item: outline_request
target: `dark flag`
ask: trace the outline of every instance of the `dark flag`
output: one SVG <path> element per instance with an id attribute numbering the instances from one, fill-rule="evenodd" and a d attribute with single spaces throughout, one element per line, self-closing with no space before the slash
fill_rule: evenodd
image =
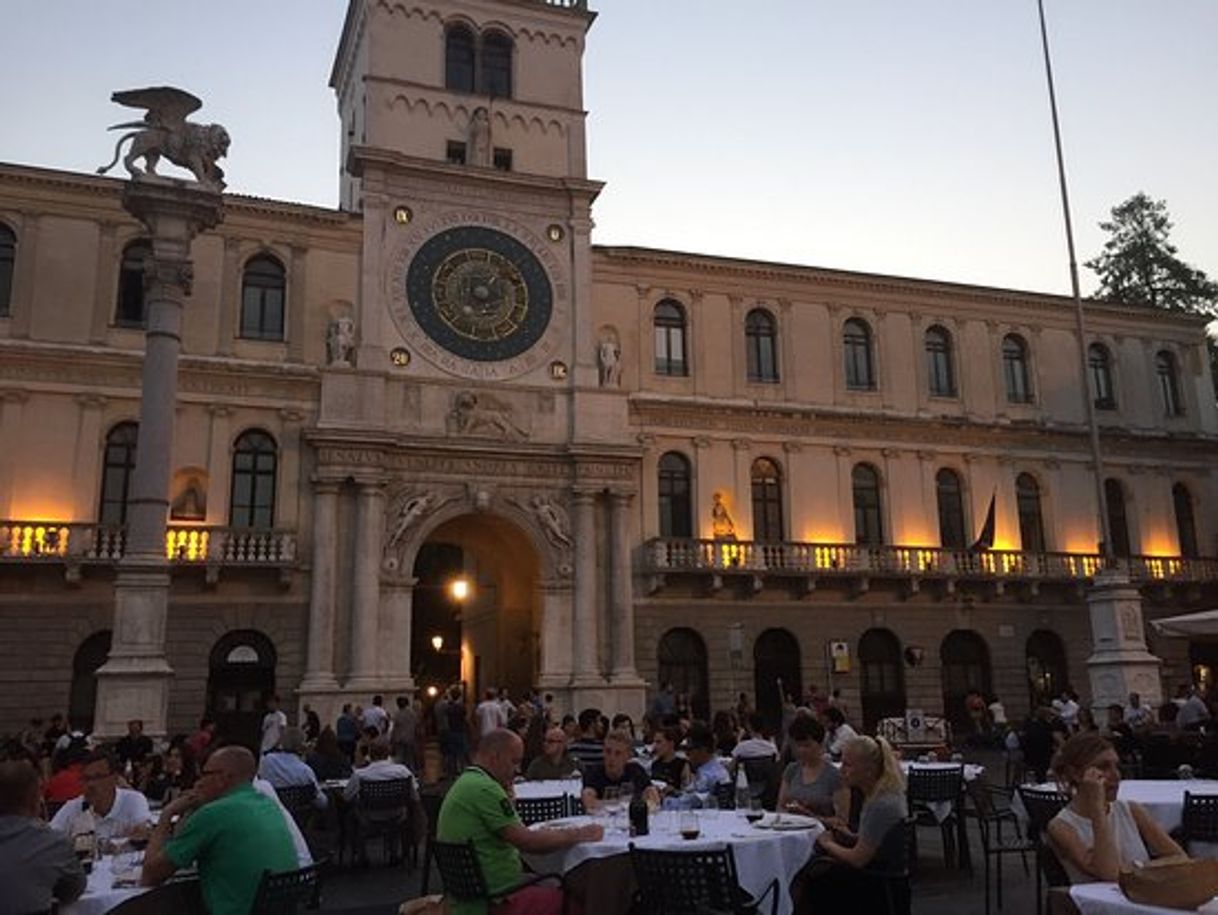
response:
<path id="1" fill-rule="evenodd" d="M 990 501 L 984 524 L 980 533 L 970 550 L 976 552 L 992 549 L 994 541 L 995 532 L 996 488 Z"/>

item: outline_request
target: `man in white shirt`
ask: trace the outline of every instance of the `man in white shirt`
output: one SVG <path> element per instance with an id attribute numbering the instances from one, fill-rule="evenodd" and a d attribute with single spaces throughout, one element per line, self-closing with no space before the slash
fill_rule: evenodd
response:
<path id="1" fill-rule="evenodd" d="M 756 712 L 752 712 L 748 717 L 748 723 L 747 736 L 736 744 L 731 754 L 734 760 L 749 759 L 775 759 L 778 755 L 778 749 L 774 742 L 765 736 L 763 732 L 765 725 L 763 716 Z"/>
<path id="2" fill-rule="evenodd" d="M 828 706 L 825 712 L 825 717 L 829 734 L 828 751 L 832 759 L 839 760 L 846 743 L 858 736 L 856 731 L 846 722 L 845 717 L 840 708 L 833 706 Z"/>
<path id="3" fill-rule="evenodd" d="M 327 805 L 327 797 L 321 790 L 314 772 L 299 755 L 304 747 L 304 739 L 302 729 L 295 727 L 288 727 L 284 732 L 278 747 L 262 755 L 259 765 L 258 774 L 275 788 L 284 788 L 310 786 L 314 790 L 313 803 L 316 808 L 324 810 Z"/>
<path id="4" fill-rule="evenodd" d="M 1077 729 L 1077 721 L 1080 708 L 1075 695 L 1068 689 L 1063 691 L 1060 700 L 1054 702 L 1053 706 L 1064 724 L 1072 732 Z"/>
<path id="5" fill-rule="evenodd" d="M 118 787 L 118 772 L 116 762 L 108 752 L 100 749 L 92 751 L 86 759 L 82 769 L 83 795 L 64 804 L 51 821 L 51 828 L 68 836 L 92 831 L 99 838 L 115 838 L 128 836 L 148 826 L 152 822 L 147 799 L 139 792 Z"/>
<path id="6" fill-rule="evenodd" d="M 504 713 L 502 704 L 497 700 L 493 689 L 487 689 L 484 694 L 484 700 L 478 704 L 475 711 L 479 727 L 479 735 L 484 736 L 497 729 L 506 727 L 507 719 Z"/>
<path id="7" fill-rule="evenodd" d="M 1182 730 L 1194 729 L 1204 722 L 1208 721 L 1211 716 L 1207 704 L 1195 687 L 1190 692 L 1189 698 L 1180 709 L 1176 719 L 1177 727 Z"/>
<path id="8" fill-rule="evenodd" d="M 1129 704 L 1124 713 L 1124 720 L 1132 729 L 1136 731 L 1149 729 L 1154 723 L 1154 715 L 1152 711 L 1141 703 L 1140 693 L 1132 692 L 1129 696 Z"/>
<path id="9" fill-rule="evenodd" d="M 393 761 L 390 757 L 390 746 L 387 740 L 381 739 L 373 742 L 369 747 L 370 763 L 354 770 L 343 791 L 344 798 L 349 801 L 355 800 L 358 796 L 361 782 L 380 781 L 399 779 L 414 779 L 413 773 L 407 766 Z"/>
<path id="10" fill-rule="evenodd" d="M 361 725 L 364 730 L 375 727 L 379 735 L 384 736 L 388 731 L 390 720 L 389 716 L 383 705 L 383 696 L 378 694 L 373 697 L 371 705 L 363 711 L 361 718 Z"/>
<path id="11" fill-rule="evenodd" d="M 288 724 L 286 714 L 280 710 L 280 701 L 278 695 L 273 695 L 267 699 L 267 712 L 262 720 L 261 732 L 260 751 L 264 754 L 277 747 Z"/>

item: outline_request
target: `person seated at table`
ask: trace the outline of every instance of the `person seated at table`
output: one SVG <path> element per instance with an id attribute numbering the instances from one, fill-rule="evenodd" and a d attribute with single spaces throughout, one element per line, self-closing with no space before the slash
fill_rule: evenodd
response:
<path id="1" fill-rule="evenodd" d="M 371 759 L 370 748 L 382 738 L 379 732 L 374 726 L 363 729 L 355 749 L 354 760 L 354 768 L 360 768 L 366 766 Z"/>
<path id="2" fill-rule="evenodd" d="M 171 746 L 164 756 L 156 755 L 149 758 L 149 763 L 142 773 L 142 777 L 138 783 L 139 790 L 151 801 L 162 803 L 171 800 L 183 791 L 187 790 L 193 786 L 195 779 L 194 765 L 186 759 L 184 749 L 180 746 Z"/>
<path id="3" fill-rule="evenodd" d="M 581 712 L 578 719 L 578 730 L 576 736 L 568 743 L 568 751 L 586 767 L 601 765 L 605 732 L 601 730 L 601 715 L 599 709 L 589 708 Z"/>
<path id="4" fill-rule="evenodd" d="M 734 745 L 730 754 L 734 760 L 753 759 L 776 759 L 778 755 L 778 748 L 765 732 L 766 727 L 764 716 L 756 712 L 751 712 L 748 717 L 745 734 L 741 740 Z"/>
<path id="5" fill-rule="evenodd" d="M 313 791 L 313 805 L 320 810 L 324 810 L 328 803 L 326 795 L 321 791 L 316 774 L 301 758 L 301 753 L 304 748 L 304 736 L 301 728 L 290 726 L 283 730 L 278 746 L 262 755 L 258 771 L 259 777 L 269 782 L 274 788 L 311 787 Z"/>
<path id="6" fill-rule="evenodd" d="M 640 748 L 642 744 L 636 732 L 634 723 L 630 715 L 623 713 L 619 713 L 614 715 L 611 721 L 610 730 L 615 731 L 621 730 L 629 735 L 632 742 L 632 746 L 636 749 Z"/>
<path id="7" fill-rule="evenodd" d="M 352 772 L 352 764 L 340 747 L 335 730 L 328 725 L 321 730 L 314 748 L 306 757 L 306 763 L 313 771 L 319 781 L 339 780 L 349 778 Z"/>
<path id="8" fill-rule="evenodd" d="M 1153 711 L 1142 704 L 1140 694 L 1132 691 L 1129 695 L 1129 705 L 1124 711 L 1125 722 L 1136 732 L 1140 733 L 1149 730 L 1155 722 L 1155 716 Z"/>
<path id="9" fill-rule="evenodd" d="M 125 767 L 127 763 L 138 764 L 153 753 L 154 749 L 151 738 L 143 733 L 143 721 L 139 719 L 133 719 L 128 722 L 128 733 L 116 743 L 114 751 L 120 767 Z"/>
<path id="10" fill-rule="evenodd" d="M 847 787 L 860 791 L 863 801 L 857 832 L 853 832 L 839 822 L 830 821 L 833 827 L 817 836 L 816 845 L 824 857 L 823 864 L 814 857 L 802 901 L 814 906 L 814 911 L 829 913 L 852 911 L 869 912 L 886 910 L 884 882 L 877 877 L 901 875 L 906 871 L 904 831 L 907 814 L 904 779 L 898 758 L 886 739 L 857 735 L 843 747 L 841 776 Z"/>
<path id="11" fill-rule="evenodd" d="M 1154 857 L 1185 854 L 1180 847 L 1140 804 L 1117 799 L 1121 778 L 1118 755 L 1110 740 L 1095 734 L 1078 734 L 1066 741 L 1054 759 L 1053 772 L 1072 796 L 1070 803 L 1050 821 L 1047 832 L 1051 843 L 1072 882 L 1116 881 L 1121 870 L 1127 868 L 1135 861 L 1148 861 Z"/>
<path id="12" fill-rule="evenodd" d="M 165 806 L 150 838 L 143 865 L 142 882 L 146 887 L 160 885 L 180 869 L 197 864 L 202 893 L 209 915 L 249 915 L 263 872 L 282 873 L 298 869 L 298 857 L 282 810 L 275 801 L 258 792 L 252 784 L 257 767 L 254 755 L 244 746 L 228 746 L 216 750 L 205 760 L 195 787 Z M 174 829 L 174 822 L 180 816 L 185 816 Z"/>
<path id="13" fill-rule="evenodd" d="M 100 838 L 116 838 L 137 834 L 150 824 L 151 816 L 147 799 L 141 792 L 118 786 L 119 776 L 116 760 L 106 749 L 98 749 L 91 752 L 84 761 L 82 771 L 83 795 L 64 804 L 50 821 L 51 828 L 69 836 L 82 832 L 93 832 Z"/>
<path id="14" fill-rule="evenodd" d="M 692 776 L 684 791 L 677 795 L 666 798 L 664 805 L 666 809 L 687 809 L 693 807 L 716 807 L 713 793 L 717 785 L 732 782 L 731 775 L 715 752 L 715 738 L 710 729 L 700 722 L 691 725 L 685 741 L 685 752 L 691 768 Z"/>
<path id="15" fill-rule="evenodd" d="M 565 849 L 581 842 L 595 842 L 603 839 L 603 827 L 597 823 L 574 827 L 531 830 L 522 824 L 508 793 L 523 757 L 523 744 L 518 735 L 505 729 L 497 729 L 482 736 L 474 755 L 473 764 L 462 772 L 445 796 L 438 816 L 436 837 L 439 841 L 455 843 L 472 842 L 488 889 L 492 896 L 509 895 L 494 909 L 497 915 L 556 915 L 563 910 L 562 889 L 551 886 L 534 885 L 513 893 L 509 891 L 525 877 L 520 853 L 545 854 Z M 482 915 L 486 910 L 485 903 L 450 899 L 449 904 L 452 915 Z"/>
<path id="16" fill-rule="evenodd" d="M 526 780 L 534 781 L 541 780 L 566 779 L 575 776 L 582 776 L 582 764 L 568 752 L 566 735 L 560 727 L 554 726 L 545 731 L 541 754 L 532 760 L 525 773 Z"/>
<path id="17" fill-rule="evenodd" d="M 621 789 L 627 785 L 632 794 L 644 796 L 653 806 L 659 803 L 658 791 L 650 784 L 650 778 L 641 765 L 633 760 L 633 744 L 628 733 L 624 731 L 610 731 L 603 740 L 603 765 L 587 767 L 584 772 L 582 798 L 585 810 L 592 811 L 598 808 L 604 800 L 607 789 Z"/>
<path id="18" fill-rule="evenodd" d="M 52 804 L 62 804 L 81 795 L 84 789 L 82 778 L 84 764 L 90 753 L 87 742 L 84 737 L 71 739 L 67 748 L 54 752 L 52 759 L 52 774 L 43 786 L 44 800 Z"/>
<path id="19" fill-rule="evenodd" d="M 365 765 L 354 769 L 343 791 L 344 800 L 351 801 L 358 797 L 360 784 L 364 782 L 394 780 L 413 780 L 414 776 L 410 769 L 403 764 L 395 762 L 391 757 L 391 746 L 387 739 L 383 738 L 370 743 L 368 750 L 369 762 Z"/>
<path id="20" fill-rule="evenodd" d="M 831 705 L 826 708 L 825 715 L 826 727 L 829 738 L 828 751 L 832 759 L 838 760 L 842 758 L 845 746 L 859 735 L 847 721 L 844 714 L 840 708 Z"/>
<path id="21" fill-rule="evenodd" d="M 677 754 L 677 746 L 681 738 L 679 730 L 674 726 L 660 728 L 654 734 L 654 753 L 650 775 L 652 780 L 666 783 L 671 790 L 679 791 L 684 789 L 692 779 L 692 772 L 688 759 Z"/>
<path id="22" fill-rule="evenodd" d="M 731 755 L 740 736 L 734 720 L 732 714 L 723 710 L 716 712 L 712 720 L 712 728 L 716 742 L 715 748 L 719 755 L 726 756 Z"/>
<path id="23" fill-rule="evenodd" d="M 4 888 L 0 911 L 20 913 L 51 912 L 55 901 L 64 906 L 81 895 L 86 885 L 86 876 L 69 840 L 64 836 L 47 828 L 40 818 L 42 778 L 40 772 L 27 760 L 0 761 L 0 887 Z"/>
<path id="24" fill-rule="evenodd" d="M 1112 741 L 1120 756 L 1131 756 L 1137 748 L 1137 743 L 1132 725 L 1127 721 L 1124 714 L 1125 710 L 1119 703 L 1112 703 L 1107 709 L 1106 736 Z"/>
<path id="25" fill-rule="evenodd" d="M 834 816 L 843 821 L 848 817 L 850 804 L 850 791 L 836 768 L 826 757 L 824 749 L 825 730 L 814 718 L 801 716 L 794 719 L 788 729 L 788 737 L 795 759 L 783 772 L 776 806 L 779 811 L 788 811 L 825 818 Z"/>

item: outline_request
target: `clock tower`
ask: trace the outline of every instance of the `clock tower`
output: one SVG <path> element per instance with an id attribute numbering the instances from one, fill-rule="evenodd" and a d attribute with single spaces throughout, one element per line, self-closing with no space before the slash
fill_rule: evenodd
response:
<path id="1" fill-rule="evenodd" d="M 425 576 L 436 548 L 460 547 L 464 569 L 477 575 L 486 605 L 462 610 L 461 679 L 475 686 L 541 686 L 565 703 L 642 712 L 643 684 L 635 671 L 630 551 L 638 536 L 633 512 L 641 449 L 629 438 L 617 329 L 596 325 L 592 313 L 591 207 L 602 185 L 587 178 L 581 69 L 586 36 L 595 17 L 583 0 L 350 0 L 331 76 L 342 124 L 341 207 L 362 219 L 363 244 L 356 302 L 334 304 L 335 357 L 323 373 L 320 416 L 313 436 L 320 487 L 355 487 L 353 583 L 349 596 L 327 582 L 315 587 L 316 617 L 342 628 L 342 603 L 350 604 L 351 667 L 343 691 L 421 688 L 420 634 Z M 306 678 L 304 693 L 331 684 Z"/>

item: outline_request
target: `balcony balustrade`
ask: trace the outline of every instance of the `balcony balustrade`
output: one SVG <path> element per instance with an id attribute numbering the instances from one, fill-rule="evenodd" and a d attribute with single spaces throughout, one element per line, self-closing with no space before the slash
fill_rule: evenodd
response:
<path id="1" fill-rule="evenodd" d="M 105 525 L 88 522 L 50 522 L 9 520 L 0 522 L 0 563 L 59 563 L 67 567 L 69 578 L 78 577 L 80 567 L 86 565 L 113 565 L 124 556 L 125 532 L 121 525 Z M 166 533 L 166 555 L 173 567 L 201 566 L 207 568 L 209 581 L 214 581 L 221 568 L 242 567 L 264 567 L 286 569 L 296 564 L 297 548 L 296 533 L 290 530 L 191 526 L 171 526 Z"/>
<path id="2" fill-rule="evenodd" d="M 739 541 L 672 538 L 654 538 L 645 543 L 643 569 L 654 576 L 653 589 L 662 586 L 666 574 L 707 573 L 717 576 L 739 574 L 754 576 L 758 580 L 783 577 L 917 580 L 928 579 L 1039 583 L 1066 582 L 1086 583 L 1104 566 L 1101 555 L 1091 554 L 997 550 L 978 551 L 908 546 Z M 1134 556 L 1115 560 L 1115 569 L 1139 585 L 1159 582 L 1197 584 L 1218 582 L 1218 559 L 1147 556 Z"/>

